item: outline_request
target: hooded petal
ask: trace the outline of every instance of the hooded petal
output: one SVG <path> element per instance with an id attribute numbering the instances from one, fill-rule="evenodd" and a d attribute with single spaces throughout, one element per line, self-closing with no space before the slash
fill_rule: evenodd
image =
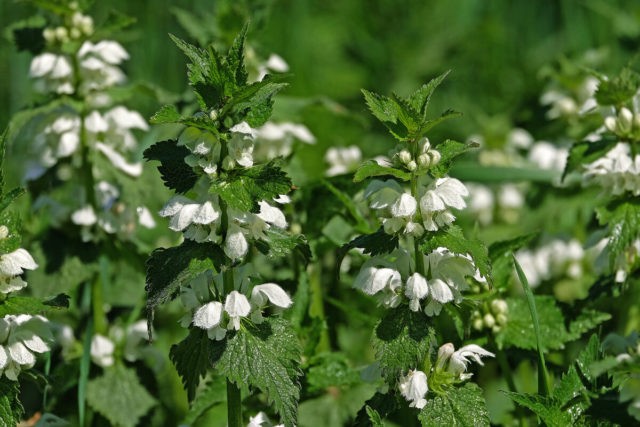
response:
<path id="1" fill-rule="evenodd" d="M 260 211 L 257 215 L 261 219 L 266 222 L 274 225 L 279 228 L 287 228 L 287 222 L 284 213 L 278 208 L 270 205 L 264 201 L 259 201 Z"/>
<path id="2" fill-rule="evenodd" d="M 429 293 L 429 286 L 426 279 L 419 273 L 415 272 L 408 278 L 406 283 L 405 294 L 409 299 L 414 300 L 420 300 L 425 298 Z"/>
<path id="3" fill-rule="evenodd" d="M 421 409 L 427 404 L 425 397 L 428 391 L 427 375 L 423 372 L 418 370 L 413 371 L 409 371 L 408 375 L 402 378 L 401 379 L 398 386 L 402 395 L 404 396 L 406 400 L 410 402 L 409 406 Z"/>
<path id="4" fill-rule="evenodd" d="M 2 371 L 8 364 L 9 362 L 9 355 L 6 349 L 1 345 L 0 346 L 0 376 Z"/>
<path id="5" fill-rule="evenodd" d="M 224 308 L 231 320 L 230 324 L 226 328 L 231 329 L 240 330 L 240 318 L 248 316 L 251 310 L 251 307 L 249 302 L 245 295 L 237 291 L 233 291 L 227 295 Z"/>
<path id="6" fill-rule="evenodd" d="M 142 162 L 132 163 L 127 162 L 123 156 L 111 147 L 104 144 L 100 142 L 96 142 L 96 147 L 98 151 L 102 152 L 115 167 L 121 170 L 127 174 L 131 176 L 136 177 L 140 176 L 142 172 Z"/>
<path id="7" fill-rule="evenodd" d="M 394 217 L 409 217 L 414 215 L 416 211 L 417 207 L 417 202 L 414 197 L 407 193 L 403 193 L 391 206 L 391 215 Z"/>
<path id="8" fill-rule="evenodd" d="M 458 209 L 462 209 L 467 206 L 463 198 L 469 195 L 467 188 L 458 180 L 454 178 L 447 178 L 439 178 L 435 183 L 436 187 L 435 190 L 444 203 L 449 206 Z"/>
<path id="9" fill-rule="evenodd" d="M 193 317 L 193 322 L 194 326 L 204 329 L 209 329 L 214 327 L 218 325 L 222 319 L 223 308 L 223 304 L 217 301 L 213 301 L 206 304 L 200 307 L 195 313 Z"/>
<path id="10" fill-rule="evenodd" d="M 255 305 L 259 307 L 266 305 L 267 300 L 277 307 L 286 308 L 290 307 L 293 302 L 287 293 L 278 285 L 274 283 L 267 283 L 258 285 L 253 288 L 251 296 L 251 302 Z"/>
<path id="11" fill-rule="evenodd" d="M 0 273 L 9 276 L 14 276 L 22 274 L 24 269 L 32 270 L 38 267 L 38 266 L 30 255 L 25 249 L 20 248 L 10 253 L 0 256 Z"/>
<path id="12" fill-rule="evenodd" d="M 211 201 L 207 201 L 199 206 L 195 212 L 193 218 L 192 222 L 198 224 L 209 224 L 217 220 L 220 216 L 220 211 L 215 208 L 214 207 Z"/>
<path id="13" fill-rule="evenodd" d="M 424 194 L 420 200 L 420 207 L 423 215 L 430 213 L 444 210 L 446 207 L 442 199 L 438 196 L 434 190 L 429 190 Z"/>
<path id="14" fill-rule="evenodd" d="M 8 353 L 13 361 L 22 366 L 26 366 L 30 367 L 35 364 L 35 357 L 23 343 L 18 341 L 12 343 L 7 346 Z"/>
<path id="15" fill-rule="evenodd" d="M 224 251 L 226 255 L 234 261 L 243 257 L 247 254 L 249 245 L 242 231 L 239 227 L 235 226 L 230 226 L 225 240 L 224 247 Z"/>
<path id="16" fill-rule="evenodd" d="M 429 284 L 431 294 L 431 298 L 438 302 L 443 304 L 452 301 L 454 298 L 453 294 L 450 288 L 447 283 L 440 279 L 432 279 Z"/>

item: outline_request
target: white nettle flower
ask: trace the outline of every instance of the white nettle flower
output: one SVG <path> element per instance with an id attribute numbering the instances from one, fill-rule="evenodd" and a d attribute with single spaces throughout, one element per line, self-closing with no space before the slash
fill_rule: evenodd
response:
<path id="1" fill-rule="evenodd" d="M 92 338 L 90 349 L 90 353 L 92 361 L 99 366 L 105 368 L 113 365 L 115 360 L 114 358 L 115 346 L 114 342 L 109 338 L 99 334 L 95 334 Z"/>
<path id="2" fill-rule="evenodd" d="M 270 205 L 264 201 L 259 201 L 260 213 L 256 214 L 241 211 L 231 208 L 227 209 L 227 215 L 230 220 L 224 245 L 225 254 L 233 260 L 241 259 L 247 254 L 249 247 L 248 239 L 266 239 L 265 231 L 272 226 L 283 229 L 287 226 L 286 219 L 283 212 L 278 208 Z"/>
<path id="3" fill-rule="evenodd" d="M 228 294 L 225 300 L 224 310 L 229 315 L 229 322 L 226 329 L 230 330 L 234 329 L 239 331 L 240 327 L 240 322 L 241 318 L 246 317 L 251 313 L 251 306 L 246 296 L 239 292 L 234 290 Z"/>
<path id="4" fill-rule="evenodd" d="M 50 53 L 43 53 L 33 58 L 30 65 L 29 75 L 36 80 L 34 87 L 38 92 L 54 92 L 60 94 L 71 94 L 74 90 L 72 81 L 73 69 L 70 61 L 67 57 Z"/>
<path id="5" fill-rule="evenodd" d="M 0 258 L 0 293 L 7 294 L 7 293 L 19 290 L 27 286 L 27 283 L 19 277 L 23 272 L 25 270 L 32 270 L 38 267 L 31 255 L 25 249 L 19 248 L 10 253 L 1 255 Z"/>
<path id="6" fill-rule="evenodd" d="M 409 406 L 421 409 L 427 404 L 425 397 L 429 389 L 427 379 L 427 375 L 423 372 L 419 370 L 410 370 L 407 375 L 402 377 L 399 382 L 398 387 L 401 393 L 406 400 L 410 402 Z"/>
<path id="7" fill-rule="evenodd" d="M 160 216 L 165 217 L 170 217 L 169 229 L 176 231 L 182 231 L 192 225 L 216 225 L 221 215 L 221 211 L 216 200 L 207 200 L 203 202 L 197 202 L 180 195 L 178 195 L 171 198 L 159 212 Z"/>
<path id="8" fill-rule="evenodd" d="M 252 311 L 251 318 L 254 323 L 259 323 L 263 321 L 262 312 L 263 308 L 269 303 L 270 303 L 279 308 L 285 309 L 291 306 L 293 302 L 287 293 L 278 285 L 274 283 L 264 283 L 266 284 L 257 285 L 252 289 L 250 302 L 252 306 Z"/>
<path id="9" fill-rule="evenodd" d="M 558 147 L 546 141 L 539 141 L 532 146 L 528 154 L 528 159 L 535 164 L 541 169 L 548 170 L 552 170 L 560 172 L 564 170 L 569 151 L 565 148 Z"/>
<path id="10" fill-rule="evenodd" d="M 274 425 L 267 415 L 263 412 L 259 412 L 256 416 L 250 417 L 249 424 L 247 424 L 247 427 L 284 427 L 284 424 L 280 424 Z"/>
<path id="11" fill-rule="evenodd" d="M 178 145 L 185 146 L 193 153 L 185 157 L 185 162 L 192 167 L 200 167 L 207 175 L 216 175 L 222 146 L 216 136 L 210 132 L 201 130 L 194 127 L 187 127 L 181 134 L 178 140 Z"/>
<path id="12" fill-rule="evenodd" d="M 419 236 L 425 231 L 420 224 L 413 221 L 415 215 L 417 211 L 418 204 L 415 198 L 404 190 L 396 181 L 392 180 L 383 181 L 377 180 L 373 180 L 369 185 L 365 191 L 364 196 L 369 199 L 371 208 L 377 211 L 382 220 L 385 232 L 389 234 L 394 234 L 402 231 L 405 233 Z"/>
<path id="13" fill-rule="evenodd" d="M 329 169 L 324 173 L 330 177 L 345 174 L 354 170 L 359 166 L 362 160 L 362 153 L 358 146 L 353 145 L 348 147 L 333 147 L 328 149 L 324 158 L 329 165 Z"/>
<path id="14" fill-rule="evenodd" d="M 192 322 L 195 311 L 205 304 L 210 301 L 210 295 L 209 284 L 212 279 L 210 273 L 205 272 L 200 274 L 190 281 L 188 285 L 180 288 L 180 301 L 188 312 L 187 314 L 180 319 L 180 324 L 184 327 L 188 327 Z"/>
<path id="15" fill-rule="evenodd" d="M 483 357 L 495 357 L 494 354 L 475 344 L 467 345 L 462 347 L 456 351 L 452 343 L 448 343 L 441 346 L 438 352 L 438 357 L 436 363 L 436 369 L 445 370 L 462 380 L 468 379 L 473 375 L 470 373 L 465 373 L 470 362 L 474 361 L 482 366 L 484 365 L 481 359 Z"/>
<path id="16" fill-rule="evenodd" d="M 253 164 L 253 157 L 254 141 L 257 135 L 257 131 L 249 126 L 246 122 L 242 122 L 229 129 L 232 135 L 231 139 L 227 142 L 228 156 L 223 161 L 223 168 L 228 170 L 234 168 L 236 164 L 245 167 L 251 167 Z"/>
<path id="17" fill-rule="evenodd" d="M 144 347 L 140 346 L 144 343 L 148 341 L 149 334 L 147 320 L 139 320 L 126 328 L 123 353 L 126 360 L 133 362 L 141 358 Z"/>
<path id="18" fill-rule="evenodd" d="M 466 187 L 458 179 L 446 177 L 438 179 L 429 185 L 425 193 L 420 199 L 420 209 L 423 221 L 424 228 L 429 231 L 436 231 L 441 227 L 451 224 L 455 220 L 455 216 L 450 212 L 449 208 L 462 209 L 466 207 L 464 199 L 469 193 Z"/>
<path id="19" fill-rule="evenodd" d="M 50 350 L 47 341 L 52 341 L 52 336 L 47 319 L 41 316 L 21 315 L 6 315 L 0 321 L 0 378 L 3 374 L 9 379 L 13 381 L 17 381 L 20 371 L 26 369 L 33 367 L 36 361 L 34 353 L 43 353 Z"/>
<path id="20" fill-rule="evenodd" d="M 124 74 L 117 66 L 123 61 L 129 58 L 129 56 L 125 49 L 118 43 L 114 41 L 105 40 L 94 44 L 88 41 L 84 42 L 77 54 L 80 66 L 80 70 L 82 77 L 83 91 L 101 90 L 123 82 L 127 79 Z"/>
<path id="21" fill-rule="evenodd" d="M 586 183 L 594 182 L 602 187 L 606 191 L 614 195 L 620 195 L 629 192 L 636 196 L 640 195 L 640 154 L 632 158 L 630 152 L 630 146 L 626 143 L 620 142 L 604 156 L 589 164 L 585 165 L 584 178 Z"/>
<path id="22" fill-rule="evenodd" d="M 415 312 L 420 310 L 420 301 L 428 296 L 429 292 L 429 285 L 425 277 L 415 271 L 407 280 L 405 290 L 405 295 L 409 300 L 409 306 L 411 310 Z"/>
<path id="23" fill-rule="evenodd" d="M 379 268 L 374 265 L 379 261 L 374 259 L 368 261 L 363 265 L 352 286 L 359 289 L 368 295 L 376 295 L 382 305 L 389 308 L 397 307 L 402 302 L 402 298 L 398 291 L 402 286 L 402 281 L 400 272 L 392 268 L 385 267 Z"/>
<path id="24" fill-rule="evenodd" d="M 194 326 L 207 330 L 208 337 L 211 339 L 220 340 L 224 338 L 226 334 L 226 330 L 221 325 L 223 318 L 224 305 L 217 301 L 212 301 L 202 306 L 194 313 L 193 320 Z"/>

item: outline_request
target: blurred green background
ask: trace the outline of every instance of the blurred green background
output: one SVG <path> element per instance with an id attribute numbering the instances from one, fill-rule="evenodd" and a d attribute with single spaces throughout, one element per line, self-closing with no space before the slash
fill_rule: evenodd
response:
<path id="1" fill-rule="evenodd" d="M 131 81 L 146 81 L 175 93 L 185 91 L 185 60 L 169 40 L 167 32 L 195 41 L 179 24 L 177 8 L 189 12 L 206 24 L 199 31 L 203 39 L 233 34 L 247 15 L 252 19 L 249 40 L 266 58 L 272 52 L 281 55 L 289 64 L 293 75 L 286 95 L 304 97 L 327 96 L 357 112 L 366 110 L 359 89 L 366 88 L 381 93 L 395 91 L 404 95 L 448 68 L 454 71 L 434 101 L 434 112 L 451 107 L 466 114 L 454 126 L 454 137 L 462 138 L 492 126 L 531 125 L 542 118 L 538 98 L 545 83 L 539 70 L 562 57 L 581 59 L 587 53 L 597 60 L 600 71 L 616 70 L 636 53 L 640 39 L 640 2 L 619 0 L 547 1 L 463 0 L 453 2 L 414 0 L 351 0 L 347 1 L 307 0 L 246 0 L 234 2 L 161 0 L 96 2 L 90 9 L 98 25 L 111 8 L 138 19 L 129 30 L 115 35 L 132 54 L 125 68 Z M 28 68 L 31 54 L 16 52 L 5 32 L 0 47 L 0 127 L 4 127 L 12 114 L 25 106 L 29 100 Z M 0 27 L 4 29 L 11 23 L 33 15 L 38 10 L 31 3 L 2 0 L 0 4 Z M 149 116 L 157 107 L 157 100 L 139 99 L 143 112 Z M 190 17 L 182 13 L 183 22 Z"/>

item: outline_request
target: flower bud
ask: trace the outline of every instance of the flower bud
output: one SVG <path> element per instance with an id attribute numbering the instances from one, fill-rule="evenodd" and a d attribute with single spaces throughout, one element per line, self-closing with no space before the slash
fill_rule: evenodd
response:
<path id="1" fill-rule="evenodd" d="M 446 343 L 441 346 L 438 351 L 437 359 L 436 364 L 436 370 L 442 370 L 451 357 L 455 350 L 455 346 L 451 343 Z"/>
<path id="2" fill-rule="evenodd" d="M 57 27 L 55 30 L 55 34 L 57 39 L 61 42 L 66 42 L 69 40 L 68 33 L 67 29 L 64 27 Z"/>
<path id="3" fill-rule="evenodd" d="M 484 323 L 482 318 L 480 317 L 476 317 L 472 322 L 472 326 L 475 330 L 480 331 L 484 328 Z"/>
<path id="4" fill-rule="evenodd" d="M 487 328 L 492 328 L 495 324 L 495 318 L 489 313 L 487 313 L 483 318 L 484 324 L 485 324 Z"/>
<path id="5" fill-rule="evenodd" d="M 71 28 L 69 33 L 71 38 L 73 39 L 77 39 L 81 37 L 82 33 L 81 32 L 78 28 L 72 27 L 74 28 Z"/>
<path id="6" fill-rule="evenodd" d="M 436 150 L 430 150 L 429 155 L 430 153 L 431 158 L 431 162 L 432 166 L 434 166 L 438 164 L 440 162 L 441 158 L 441 154 Z"/>
<path id="7" fill-rule="evenodd" d="M 55 30 L 51 28 L 45 28 L 43 31 L 43 37 L 47 43 L 52 43 L 55 41 L 56 35 Z"/>
<path id="8" fill-rule="evenodd" d="M 415 161 L 412 160 L 406 164 L 407 169 L 410 171 L 415 171 L 417 169 L 417 165 Z"/>
<path id="9" fill-rule="evenodd" d="M 89 16 L 84 16 L 82 22 L 80 26 L 81 31 L 85 34 L 87 35 L 91 35 L 93 33 L 94 29 L 94 24 L 93 19 Z"/>
<path id="10" fill-rule="evenodd" d="M 9 229 L 4 225 L 0 226 L 0 240 L 2 240 L 8 237 L 9 233 Z"/>
<path id="11" fill-rule="evenodd" d="M 494 334 L 495 334 L 499 333 L 503 326 L 496 324 L 491 329 Z"/>
<path id="12" fill-rule="evenodd" d="M 623 106 L 618 113 L 618 118 L 617 122 L 619 131 L 624 134 L 629 133 L 631 130 L 633 118 L 633 114 L 630 110 Z"/>
<path id="13" fill-rule="evenodd" d="M 420 152 L 422 153 L 426 153 L 431 149 L 431 145 L 429 140 L 426 136 L 419 141 L 420 148 Z"/>
<path id="14" fill-rule="evenodd" d="M 506 314 L 508 311 L 508 306 L 505 300 L 500 299 L 496 299 L 492 301 L 491 302 L 491 310 L 495 315 L 502 314 Z"/>
<path id="15" fill-rule="evenodd" d="M 401 163 L 406 164 L 407 164 L 412 161 L 411 154 L 406 150 L 402 150 L 396 154 Z"/>
<path id="16" fill-rule="evenodd" d="M 505 325 L 507 322 L 508 318 L 506 314 L 502 313 L 496 316 L 496 324 L 499 325 Z"/>
<path id="17" fill-rule="evenodd" d="M 418 156 L 418 162 L 417 162 L 419 167 L 425 169 L 429 167 L 431 163 L 431 158 L 428 153 L 423 153 Z"/>
<path id="18" fill-rule="evenodd" d="M 210 118 L 215 121 L 218 117 L 218 111 L 214 109 L 212 109 L 209 114 Z"/>
<path id="19" fill-rule="evenodd" d="M 605 118 L 604 123 L 605 126 L 609 131 L 614 132 L 616 131 L 616 121 L 615 117 L 610 116 Z"/>

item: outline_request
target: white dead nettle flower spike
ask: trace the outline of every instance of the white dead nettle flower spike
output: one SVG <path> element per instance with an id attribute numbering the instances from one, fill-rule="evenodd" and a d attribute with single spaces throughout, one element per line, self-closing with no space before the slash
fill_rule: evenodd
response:
<path id="1" fill-rule="evenodd" d="M 249 247 L 248 239 L 262 239 L 266 238 L 265 231 L 272 226 L 283 229 L 287 227 L 287 223 L 284 214 L 280 209 L 270 205 L 264 201 L 259 201 L 260 213 L 256 214 L 241 211 L 231 208 L 226 209 L 229 220 L 230 220 L 224 245 L 225 254 L 233 260 L 241 259 L 247 254 Z"/>
<path id="2" fill-rule="evenodd" d="M 124 74 L 117 66 L 129 57 L 128 53 L 118 42 L 105 40 L 94 44 L 88 41 L 84 42 L 77 54 L 80 66 L 80 70 L 82 77 L 82 92 L 105 89 L 114 85 L 122 83 L 127 79 Z"/>
<path id="3" fill-rule="evenodd" d="M 630 152 L 630 146 L 626 143 L 620 142 L 604 156 L 591 163 L 584 166 L 585 169 L 584 174 L 585 182 L 589 183 L 593 182 L 602 187 L 606 191 L 614 195 L 620 195 L 629 192 L 636 196 L 640 195 L 640 155 L 636 155 L 632 158 Z"/>
<path id="4" fill-rule="evenodd" d="M 231 291 L 226 298 L 224 308 L 229 317 L 229 322 L 227 325 L 227 330 L 240 330 L 240 322 L 241 318 L 246 317 L 251 313 L 251 306 L 246 296 L 236 291 Z"/>
<path id="5" fill-rule="evenodd" d="M 47 319 L 41 316 L 21 315 L 7 315 L 0 319 L 0 378 L 4 374 L 9 380 L 16 381 L 21 370 L 28 369 L 34 366 L 36 360 L 35 353 L 44 353 L 50 350 L 47 341 L 52 341 L 53 339 Z"/>
<path id="6" fill-rule="evenodd" d="M 35 79 L 34 87 L 37 91 L 45 93 L 50 92 L 54 92 L 60 94 L 69 94 L 73 93 L 73 88 L 72 79 L 73 69 L 70 61 L 67 57 L 50 53 L 42 53 L 32 59 L 29 72 L 30 76 Z"/>
<path id="7" fill-rule="evenodd" d="M 218 163 L 220 158 L 221 145 L 217 138 L 210 132 L 205 131 L 192 127 L 187 127 L 181 134 L 178 140 L 178 145 L 185 146 L 193 153 L 185 158 L 185 162 L 191 166 L 201 168 L 207 174 L 213 176 L 217 174 Z"/>
<path id="8" fill-rule="evenodd" d="M 10 253 L 0 255 L 0 293 L 5 294 L 22 289 L 27 286 L 27 283 L 19 277 L 25 270 L 32 270 L 38 267 L 31 255 L 25 249 L 19 248 Z M 6 231 L 5 239 L 9 232 L 5 225 Z"/>
<path id="9" fill-rule="evenodd" d="M 171 198 L 159 212 L 160 216 L 165 217 L 170 217 L 169 229 L 176 231 L 182 231 L 192 225 L 204 225 L 217 224 L 221 215 L 221 211 L 216 200 L 208 200 L 200 203 L 183 196 L 178 195 Z"/>
<path id="10" fill-rule="evenodd" d="M 465 380 L 471 378 L 472 374 L 466 372 L 469 363 L 473 361 L 483 366 L 482 357 L 495 357 L 495 355 L 479 346 L 474 344 L 463 346 L 455 352 L 453 344 L 447 343 L 440 347 L 436 364 L 436 369 L 441 370 L 445 370 L 461 380 Z"/>
<path id="11" fill-rule="evenodd" d="M 410 370 L 407 375 L 401 378 L 398 384 L 398 388 L 405 399 L 410 402 L 409 406 L 421 409 L 427 404 L 425 397 L 429 389 L 427 379 L 427 375 L 423 372 L 419 370 Z"/>
<path id="12" fill-rule="evenodd" d="M 100 334 L 97 334 L 92 337 L 90 352 L 92 361 L 99 366 L 105 368 L 113 365 L 115 360 L 114 357 L 115 345 L 112 340 Z"/>
<path id="13" fill-rule="evenodd" d="M 450 212 L 449 208 L 462 209 L 466 207 L 464 199 L 469 193 L 466 187 L 458 179 L 446 177 L 438 179 L 428 186 L 426 192 L 420 199 L 420 209 L 423 221 L 424 228 L 429 231 L 436 231 L 441 227 L 451 224 L 455 220 L 455 216 Z"/>

